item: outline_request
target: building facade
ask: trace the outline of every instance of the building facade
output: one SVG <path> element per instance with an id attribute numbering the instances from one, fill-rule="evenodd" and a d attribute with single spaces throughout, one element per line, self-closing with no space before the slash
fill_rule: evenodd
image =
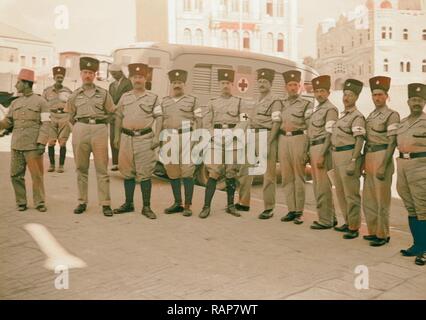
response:
<path id="1" fill-rule="evenodd" d="M 298 59 L 298 34 L 300 30 L 298 19 L 297 0 L 171 0 L 157 1 L 153 5 L 151 1 L 137 0 L 137 41 L 165 41 L 171 43 L 196 45 L 227 48 L 249 51 L 288 58 L 294 60 Z M 167 7 L 168 17 L 167 23 L 163 23 L 164 17 L 160 15 L 149 17 L 150 13 L 159 11 Z M 147 25 L 151 25 L 150 20 L 158 18 L 156 30 L 149 34 L 144 31 Z M 167 35 L 162 31 L 167 30 Z"/>
<path id="2" fill-rule="evenodd" d="M 369 0 L 362 6 L 357 7 L 353 12 L 340 16 L 337 21 L 330 19 L 323 21 L 319 26 L 317 32 L 317 58 L 315 62 L 315 67 L 321 74 L 331 74 L 334 89 L 340 89 L 346 78 L 354 77 L 368 84 L 368 79 L 376 75 L 386 75 L 392 77 L 392 84 L 397 87 L 413 82 L 426 82 L 426 1 L 420 0 L 395 0 L 391 1 Z"/>
<path id="3" fill-rule="evenodd" d="M 51 42 L 47 41 L 8 25 L 0 22 L 0 91 L 4 91 L 13 92 L 16 78 L 20 68 L 29 68 L 35 71 L 37 81 L 34 88 L 37 92 L 40 84 L 46 76 L 50 73 L 51 67 L 56 61 L 55 48 Z"/>

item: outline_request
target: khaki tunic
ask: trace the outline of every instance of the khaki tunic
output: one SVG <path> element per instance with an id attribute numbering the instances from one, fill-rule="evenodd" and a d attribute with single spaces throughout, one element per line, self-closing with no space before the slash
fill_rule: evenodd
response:
<path id="1" fill-rule="evenodd" d="M 130 136 L 122 133 L 120 139 L 119 160 L 119 170 L 125 179 L 135 179 L 137 183 L 145 180 L 149 180 L 153 174 L 156 163 L 156 153 L 151 148 L 154 136 L 153 132 L 140 136 Z M 116 118 L 121 120 L 121 127 L 130 130 L 139 130 L 153 127 L 155 119 L 162 116 L 162 111 L 159 105 L 159 100 L 157 95 L 153 93 L 147 92 L 140 96 L 135 95 L 133 91 L 124 94 L 117 105 Z"/>
<path id="2" fill-rule="evenodd" d="M 49 106 L 51 123 L 49 135 L 49 145 L 55 145 L 57 140 L 61 146 L 65 146 L 71 132 L 71 128 L 69 124 L 69 114 L 64 112 L 64 109 L 67 101 L 72 92 L 68 87 L 62 87 L 61 89 L 57 90 L 54 85 L 45 89 L 42 96 L 45 98 Z"/>
<path id="3" fill-rule="evenodd" d="M 188 122 L 191 128 L 195 129 L 195 121 L 202 118 L 202 112 L 197 98 L 190 95 L 185 95 L 177 99 L 170 96 L 163 98 L 161 105 L 163 116 L 163 130 L 166 129 L 168 133 L 173 133 L 182 128 L 183 122 Z M 191 159 L 188 159 L 190 163 L 183 163 L 182 154 L 189 155 L 191 154 L 191 148 L 193 143 L 182 138 L 189 135 L 189 133 L 179 133 L 179 148 L 178 163 L 173 163 L 165 164 L 166 171 L 170 179 L 187 178 L 193 177 L 195 169 L 195 165 Z M 167 155 L 160 154 L 160 158 Z"/>
<path id="4" fill-rule="evenodd" d="M 320 144 L 312 145 L 313 142 L 324 140 L 331 134 L 333 125 L 335 124 L 338 118 L 338 109 L 328 100 L 317 106 L 312 114 L 308 128 L 308 135 L 310 146 L 309 150 L 314 193 L 316 200 L 316 205 L 320 224 L 326 226 L 333 226 L 335 219 L 335 210 L 333 202 L 332 187 L 328 177 L 327 172 L 332 169 L 332 161 L 331 152 L 329 149 L 324 156 L 324 167 L 320 169 L 317 165 L 323 149 L 325 141 Z"/>
<path id="5" fill-rule="evenodd" d="M 303 212 L 305 200 L 305 166 L 304 162 L 306 146 L 308 142 L 307 134 L 290 136 L 279 134 L 278 142 L 279 158 L 285 197 L 289 212 Z M 282 109 L 274 109 L 272 116 L 274 122 L 280 123 L 280 130 L 287 132 L 300 131 L 306 132 L 313 107 L 312 102 L 299 96 L 293 99 L 288 98 L 283 101 Z"/>
<path id="6" fill-rule="evenodd" d="M 28 166 L 31 174 L 33 185 L 33 200 L 35 207 L 44 204 L 45 198 L 43 175 L 43 156 L 38 154 L 36 150 L 38 144 L 46 145 L 48 141 L 49 131 L 49 109 L 46 100 L 38 95 L 31 93 L 13 101 L 10 107 L 6 118 L 0 121 L 0 129 L 9 129 L 13 127 L 11 146 L 11 178 L 17 205 L 27 205 L 25 178 L 26 167 Z"/>
<path id="7" fill-rule="evenodd" d="M 349 177 L 346 172 L 346 168 L 351 162 L 353 150 L 343 151 L 337 152 L 333 150 L 332 154 L 333 166 L 335 173 L 336 183 L 335 187 L 339 205 L 346 224 L 348 224 L 351 230 L 359 230 L 361 223 L 360 207 L 361 203 L 360 190 L 360 181 L 362 158 L 359 158 L 356 163 L 355 175 Z M 366 132 L 365 127 L 365 118 L 355 107 L 350 110 L 342 112 L 340 117 L 332 128 L 331 144 L 335 147 L 339 147 L 356 144 L 356 137 L 360 136 L 365 137 Z"/>
<path id="8" fill-rule="evenodd" d="M 106 120 L 116 111 L 111 97 L 106 90 L 95 85 L 85 89 L 82 87 L 74 91 L 66 104 L 65 111 L 70 113 L 70 120 L 74 124 L 72 132 L 72 141 L 77 173 L 77 181 L 79 193 L 78 202 L 83 203 L 88 203 L 88 173 L 90 161 L 90 154 L 93 153 L 97 179 L 99 204 L 103 206 L 110 205 L 110 197 L 109 178 L 107 169 L 108 163 L 108 129 L 107 124 L 89 124 L 78 122 L 79 119 L 88 118 L 102 120 Z"/>
<path id="9" fill-rule="evenodd" d="M 266 171 L 263 178 L 263 190 L 264 210 L 271 210 L 275 208 L 276 186 L 276 172 L 277 152 L 278 144 L 276 139 L 272 142 L 269 158 L 266 153 L 264 154 L 260 154 L 259 143 L 259 134 L 256 132 L 256 142 L 255 146 L 256 152 L 256 156 L 262 158 L 266 164 Z M 257 101 L 255 105 L 254 111 L 249 123 L 251 129 L 267 129 L 267 138 L 270 138 L 273 123 L 272 118 L 272 110 L 281 108 L 282 103 L 279 98 L 270 93 L 262 99 Z M 253 177 L 243 178 L 240 193 L 243 198 L 250 199 L 250 191 Z"/>
<path id="10" fill-rule="evenodd" d="M 381 239 L 388 239 L 390 230 L 389 223 L 389 212 L 391 200 L 391 192 L 392 176 L 394 172 L 394 165 L 393 161 L 389 164 L 385 173 L 385 178 L 383 181 L 376 178 L 377 172 L 385 159 L 386 149 L 384 150 L 373 152 L 368 151 L 368 146 L 386 145 L 390 145 L 390 137 L 396 135 L 398 126 L 400 119 L 399 114 L 386 106 L 381 109 L 373 111 L 366 119 L 366 136 L 365 171 L 366 175 L 364 181 L 362 205 L 366 219 L 369 235 L 375 235 Z"/>
<path id="11" fill-rule="evenodd" d="M 239 129 L 246 130 L 248 115 L 242 112 L 243 106 L 243 99 L 234 96 L 228 97 L 221 96 L 210 100 L 208 107 L 208 113 L 203 119 L 203 128 L 210 129 L 213 138 L 214 136 L 214 125 L 235 125 L 235 129 L 231 129 L 232 133 Z M 211 158 L 209 162 L 206 166 L 209 172 L 209 176 L 216 180 L 223 176 L 227 178 L 237 178 L 241 166 L 238 162 L 238 150 L 243 151 L 239 156 L 244 156 L 244 141 L 240 141 L 240 146 L 236 140 L 227 142 L 224 138 L 219 141 L 213 141 L 211 148 Z M 233 161 L 233 164 L 225 164 L 226 157 L 232 157 Z M 215 151 L 221 153 L 222 157 L 218 160 L 214 158 Z"/>
<path id="12" fill-rule="evenodd" d="M 426 158 L 408 159 L 403 159 L 397 158 L 398 173 L 397 178 L 397 190 L 403 201 L 409 215 L 423 221 L 426 221 Z M 403 153 L 411 153 L 426 152 L 426 113 L 423 113 L 415 122 L 410 123 L 409 118 L 403 119 L 397 132 L 397 141 L 399 151 Z"/>

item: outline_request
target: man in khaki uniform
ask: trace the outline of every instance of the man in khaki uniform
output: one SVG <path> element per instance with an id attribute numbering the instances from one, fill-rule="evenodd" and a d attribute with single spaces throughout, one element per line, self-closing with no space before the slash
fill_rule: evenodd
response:
<path id="1" fill-rule="evenodd" d="M 59 166 L 57 172 L 59 173 L 63 173 L 66 154 L 66 146 L 71 130 L 69 123 L 69 114 L 64 112 L 64 108 L 67 101 L 72 92 L 69 88 L 63 86 L 62 84 L 64 80 L 66 72 L 65 68 L 57 66 L 52 69 L 55 84 L 46 88 L 44 91 L 42 96 L 47 100 L 50 111 L 51 126 L 49 134 L 48 151 L 50 165 L 48 172 L 55 172 L 55 146 L 57 141 L 60 146 L 60 151 Z"/>
<path id="2" fill-rule="evenodd" d="M 90 154 L 93 153 L 97 177 L 98 193 L 98 198 L 104 215 L 108 217 L 114 216 L 110 206 L 110 192 L 108 170 L 108 120 L 111 114 L 115 112 L 115 107 L 111 97 L 107 91 L 97 86 L 93 83 L 97 72 L 99 68 L 99 60 L 89 57 L 81 57 L 80 62 L 81 77 L 83 84 L 80 88 L 74 91 L 68 100 L 65 111 L 70 113 L 70 122 L 74 124 L 72 132 L 72 141 L 77 173 L 77 179 L 79 194 L 78 200 L 79 204 L 74 211 L 75 214 L 81 214 L 87 209 L 88 195 L 88 173 L 90 161 Z"/>
<path id="3" fill-rule="evenodd" d="M 288 97 L 283 100 L 283 105 L 281 109 L 273 109 L 273 118 L 274 124 L 273 134 L 279 134 L 278 150 L 283 184 L 286 201 L 289 211 L 287 215 L 280 220 L 286 222 L 294 221 L 295 225 L 303 223 L 301 219 L 303 214 L 305 198 L 305 167 L 307 160 L 309 142 L 306 134 L 309 118 L 312 113 L 313 106 L 311 101 L 302 98 L 299 94 L 300 89 L 301 71 L 292 70 L 283 73 Z"/>
<path id="4" fill-rule="evenodd" d="M 126 78 L 122 70 L 120 65 L 114 64 L 109 65 L 109 71 L 114 80 L 109 87 L 109 92 L 115 105 L 117 105 L 119 101 L 123 94 L 132 90 L 132 84 L 130 80 Z M 112 154 L 112 166 L 111 171 L 118 171 L 118 156 L 119 150 L 115 148 L 114 144 L 115 136 L 114 122 L 115 118 L 113 115 L 110 120 L 110 143 Z"/>
<path id="5" fill-rule="evenodd" d="M 145 83 L 148 69 L 148 65 L 137 63 L 128 65 L 129 75 L 133 85 L 133 90 L 124 94 L 118 103 L 117 107 L 115 125 L 115 138 L 114 145 L 119 151 L 119 168 L 121 173 L 124 177 L 125 203 L 119 208 L 114 211 L 115 215 L 134 211 L 134 199 L 135 183 L 140 184 L 143 198 L 143 205 L 142 214 L 151 219 L 156 219 L 156 214 L 150 209 L 150 204 L 152 184 L 151 179 L 156 163 L 156 155 L 154 149 L 159 146 L 159 137 L 161 126 L 162 111 L 159 102 L 158 95 L 145 91 Z M 151 130 L 154 125 L 155 133 Z"/>
<path id="6" fill-rule="evenodd" d="M 316 230 L 324 230 L 329 229 L 335 226 L 337 222 L 335 214 L 335 210 L 333 202 L 332 187 L 328 177 L 327 172 L 332 169 L 332 163 L 330 145 L 331 147 L 331 135 L 332 129 L 338 118 L 338 109 L 328 98 L 330 94 L 331 82 L 331 78 L 327 75 L 323 75 L 312 80 L 313 91 L 318 104 L 313 111 L 308 128 L 309 146 L 309 153 L 310 159 L 314 193 L 316 200 L 316 204 L 319 220 L 313 222 L 310 228 Z"/>
<path id="7" fill-rule="evenodd" d="M 361 225 L 361 218 L 360 207 L 361 203 L 360 192 L 360 180 L 362 160 L 361 153 L 366 132 L 365 125 L 365 118 L 358 110 L 356 106 L 356 102 L 363 88 L 363 83 L 354 79 L 349 79 L 344 83 L 343 100 L 345 109 L 333 127 L 331 139 L 332 147 L 332 155 L 336 192 L 340 208 L 344 217 L 345 224 L 339 227 L 335 227 L 335 231 L 345 232 L 343 239 L 353 239 L 359 236 L 359 229 Z"/>
<path id="8" fill-rule="evenodd" d="M 426 113 L 423 111 L 426 104 L 426 85 L 418 83 L 413 83 L 408 86 L 408 104 L 410 108 L 410 115 L 401 121 L 397 134 L 397 144 L 400 152 L 400 156 L 397 160 L 398 175 L 397 176 L 397 190 L 404 203 L 409 215 L 409 225 L 413 237 L 414 243 L 409 249 L 400 251 L 403 256 L 417 256 L 415 263 L 419 265 L 425 265 L 426 261 L 425 252 L 426 254 Z"/>
<path id="9" fill-rule="evenodd" d="M 200 214 L 200 218 L 207 218 L 210 213 L 211 202 L 215 192 L 217 181 L 220 177 L 225 176 L 227 196 L 227 205 L 226 212 L 237 217 L 241 217 L 234 204 L 234 199 L 236 188 L 236 178 L 239 172 L 241 165 L 237 164 L 239 148 L 236 141 L 222 141 L 225 139 L 220 139 L 220 141 L 212 141 L 211 155 L 212 159 L 211 163 L 206 165 L 209 173 L 209 178 L 206 186 L 204 206 Z M 238 124 L 247 124 L 248 115 L 242 112 L 242 99 L 237 97 L 233 96 L 231 92 L 235 76 L 234 70 L 226 69 L 220 69 L 218 72 L 218 79 L 222 94 L 221 96 L 210 100 L 208 107 L 208 113 L 203 122 L 203 128 L 209 129 L 214 138 L 214 130 L 241 129 L 246 130 L 248 126 L 242 126 Z M 221 148 L 222 159 L 220 165 L 214 157 L 215 149 Z M 226 154 L 232 154 L 233 160 L 233 164 L 226 163 Z M 239 146 L 245 148 L 245 145 Z"/>
<path id="10" fill-rule="evenodd" d="M 273 211 L 275 207 L 276 185 L 276 173 L 277 151 L 277 139 L 273 136 L 271 131 L 273 124 L 272 118 L 273 110 L 281 110 L 282 104 L 281 100 L 273 95 L 271 91 L 272 86 L 275 75 L 275 70 L 264 68 L 257 70 L 257 83 L 260 94 L 258 101 L 256 101 L 253 115 L 250 119 L 250 128 L 254 130 L 256 134 L 256 141 L 255 145 L 256 151 L 256 156 L 266 158 L 266 171 L 263 178 L 263 189 L 264 211 L 259 215 L 259 219 L 265 220 L 273 217 Z M 266 130 L 267 134 L 267 155 L 261 155 L 259 150 L 260 132 Z M 251 188 L 253 177 L 249 175 L 245 181 L 245 188 Z M 250 198 L 249 192 L 245 192 L 245 197 Z"/>
<path id="11" fill-rule="evenodd" d="M 370 241 L 370 245 L 374 247 L 382 246 L 388 242 L 390 230 L 389 223 L 389 212 L 391 200 L 391 191 L 392 177 L 394 170 L 393 156 L 396 145 L 396 132 L 400 118 L 397 112 L 389 108 L 386 104 L 391 82 L 391 78 L 379 76 L 370 79 L 370 87 L 374 104 L 376 108 L 366 119 L 366 144 L 364 149 L 365 159 L 365 174 L 362 203 L 369 234 L 363 238 Z"/>
<path id="12" fill-rule="evenodd" d="M 191 207 L 194 188 L 194 177 L 195 165 L 189 158 L 189 163 L 184 163 L 182 155 L 189 152 L 190 155 L 192 143 L 188 143 L 183 138 L 184 135 L 188 135 L 195 129 L 200 126 L 202 115 L 202 111 L 198 103 L 198 99 L 193 96 L 185 94 L 184 88 L 188 74 L 186 70 L 171 70 L 168 74 L 172 89 L 172 95 L 164 98 L 161 104 L 163 115 L 163 123 L 162 128 L 173 134 L 178 134 L 179 148 L 178 163 L 172 163 L 164 164 L 171 184 L 174 198 L 174 204 L 165 210 L 165 214 L 172 214 L 182 212 L 184 216 L 188 217 L 192 215 Z M 185 207 L 182 206 L 181 187 L 181 180 L 183 180 L 185 195 Z M 183 126 L 185 121 L 190 126 Z"/>
<path id="13" fill-rule="evenodd" d="M 8 129 L 13 128 L 11 146 L 11 178 L 19 211 L 23 211 L 27 210 L 27 203 L 25 181 L 25 177 L 26 167 L 28 166 L 32 178 L 33 184 L 32 188 L 34 205 L 38 211 L 43 212 L 47 210 L 45 204 L 45 195 L 43 177 L 43 154 L 48 140 L 50 121 L 49 109 L 45 99 L 33 93 L 32 87 L 35 80 L 34 75 L 34 71 L 26 69 L 22 69 L 18 75 L 18 80 L 15 87 L 22 96 L 13 101 L 10 107 L 6 118 L 0 121 L 0 129 Z"/>

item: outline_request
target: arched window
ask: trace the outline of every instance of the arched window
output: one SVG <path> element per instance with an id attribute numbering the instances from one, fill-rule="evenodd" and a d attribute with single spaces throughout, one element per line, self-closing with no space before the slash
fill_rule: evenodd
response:
<path id="1" fill-rule="evenodd" d="M 426 29 L 423 30 L 422 39 L 425 40 L 426 40 Z"/>
<path id="2" fill-rule="evenodd" d="M 386 57 L 386 59 L 384 59 L 384 64 L 383 66 L 384 72 L 389 72 L 389 61 Z"/>
<path id="3" fill-rule="evenodd" d="M 232 34 L 232 48 L 235 49 L 239 49 L 240 47 L 240 38 L 239 33 L 238 31 L 234 31 Z"/>
<path id="4" fill-rule="evenodd" d="M 267 0 L 266 3 L 266 13 L 267 15 L 272 17 L 273 15 L 273 1 L 271 0 Z"/>
<path id="5" fill-rule="evenodd" d="M 407 72 L 411 72 L 411 63 L 409 62 L 407 62 L 406 66 L 406 70 Z"/>
<path id="6" fill-rule="evenodd" d="M 188 44 L 191 45 L 192 43 L 192 33 L 190 29 L 188 28 L 187 27 L 184 31 L 184 44 Z"/>
<path id="7" fill-rule="evenodd" d="M 202 12 L 203 8 L 203 0 L 195 0 L 194 7 L 195 11 L 200 12 Z"/>
<path id="8" fill-rule="evenodd" d="M 405 68 L 405 63 L 404 62 L 400 62 L 400 72 L 404 72 Z"/>
<path id="9" fill-rule="evenodd" d="M 232 12 L 239 12 L 240 10 L 239 6 L 240 2 L 240 0 L 232 0 L 232 8 L 231 6 Z"/>
<path id="10" fill-rule="evenodd" d="M 277 16 L 280 17 L 284 17 L 285 11 L 285 1 L 283 0 L 277 0 L 278 4 L 277 2 Z"/>
<path id="11" fill-rule="evenodd" d="M 221 47 L 226 48 L 228 48 L 229 44 L 228 33 L 226 30 L 222 30 L 221 35 Z"/>
<path id="12" fill-rule="evenodd" d="M 403 32 L 403 38 L 404 40 L 408 40 L 408 29 L 404 29 Z"/>
<path id="13" fill-rule="evenodd" d="M 204 32 L 200 29 L 196 29 L 195 34 L 195 44 L 201 46 L 204 44 L 203 33 Z"/>
<path id="14" fill-rule="evenodd" d="M 386 39 L 386 27 L 382 27 L 382 39 Z"/>
<path id="15" fill-rule="evenodd" d="M 426 73 L 426 59 L 424 59 L 422 63 L 422 72 Z"/>
<path id="16" fill-rule="evenodd" d="M 277 52 L 284 52 L 284 35 L 281 33 L 278 34 L 277 47 Z"/>
<path id="17" fill-rule="evenodd" d="M 191 11 L 192 7 L 191 4 L 192 0 L 184 0 L 184 11 L 189 12 L 187 11 Z"/>
<path id="18" fill-rule="evenodd" d="M 267 52 L 273 52 L 274 48 L 274 40 L 273 35 L 272 33 L 268 33 L 266 39 L 266 48 Z"/>
<path id="19" fill-rule="evenodd" d="M 243 0 L 243 5 L 242 3 L 243 8 L 242 9 L 244 10 L 242 10 L 244 14 L 249 14 L 250 10 L 250 1 L 248 0 Z"/>
<path id="20" fill-rule="evenodd" d="M 392 39 L 392 34 L 393 36 L 392 31 L 393 30 L 392 27 L 389 27 L 389 39 Z"/>
<path id="21" fill-rule="evenodd" d="M 244 31 L 243 38 L 243 49 L 250 49 L 250 34 L 246 31 L 245 33 Z"/>
<path id="22" fill-rule="evenodd" d="M 359 35 L 359 44 L 362 45 L 363 43 L 363 35 L 361 32 Z"/>

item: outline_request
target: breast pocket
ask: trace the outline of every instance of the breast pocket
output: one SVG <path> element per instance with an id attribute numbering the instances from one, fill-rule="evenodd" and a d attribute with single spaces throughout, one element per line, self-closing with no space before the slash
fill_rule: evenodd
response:
<path id="1" fill-rule="evenodd" d="M 297 124 L 304 124 L 305 122 L 305 116 L 303 108 L 302 110 L 296 110 L 290 113 L 291 114 L 292 122 L 293 122 Z"/>
<path id="2" fill-rule="evenodd" d="M 188 104 L 184 104 L 178 108 L 180 109 L 180 110 L 186 113 L 193 113 L 193 106 L 192 102 L 191 104 L 186 103 Z"/>
<path id="3" fill-rule="evenodd" d="M 234 104 L 230 106 L 226 112 L 229 115 L 233 117 L 237 117 L 239 113 L 238 106 L 237 104 Z"/>
<path id="4" fill-rule="evenodd" d="M 152 114 L 153 112 L 153 105 L 144 103 L 140 103 L 142 104 L 139 104 L 139 108 L 143 111 L 148 114 Z"/>
<path id="5" fill-rule="evenodd" d="M 414 141 L 414 145 L 422 147 L 426 147 L 426 127 L 425 130 L 420 131 L 416 131 L 412 134 Z"/>
<path id="6" fill-rule="evenodd" d="M 383 122 L 374 122 L 370 124 L 370 128 L 374 131 L 378 133 L 385 133 L 387 130 L 386 124 Z"/>
<path id="7" fill-rule="evenodd" d="M 29 107 L 28 107 L 26 112 L 26 116 L 24 116 L 25 119 L 32 120 L 40 120 L 41 111 L 40 107 L 36 106 L 31 106 Z"/>
<path id="8" fill-rule="evenodd" d="M 99 110 L 100 111 L 104 112 L 104 106 L 105 96 L 104 96 L 100 94 L 95 94 L 94 99 L 93 97 L 94 103 L 95 108 Z"/>
<path id="9" fill-rule="evenodd" d="M 77 114 L 85 114 L 92 113 L 92 112 L 89 108 L 89 100 L 83 97 L 77 97 L 74 103 L 76 108 Z"/>

